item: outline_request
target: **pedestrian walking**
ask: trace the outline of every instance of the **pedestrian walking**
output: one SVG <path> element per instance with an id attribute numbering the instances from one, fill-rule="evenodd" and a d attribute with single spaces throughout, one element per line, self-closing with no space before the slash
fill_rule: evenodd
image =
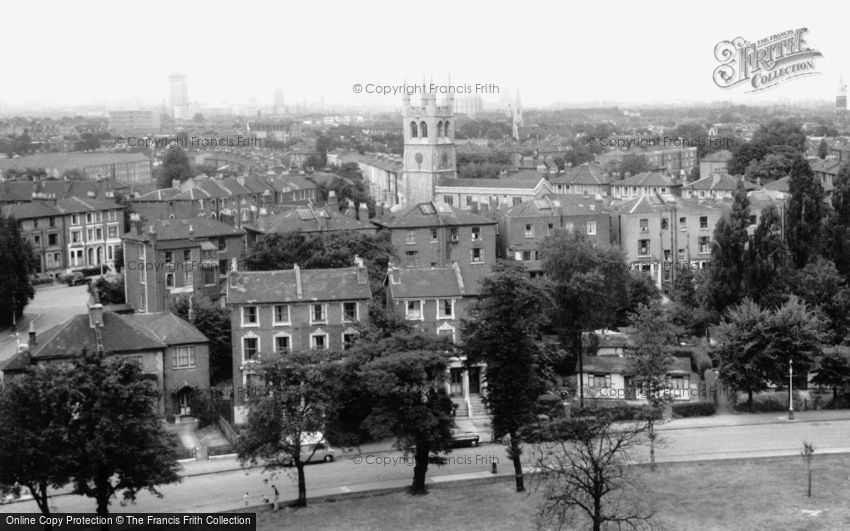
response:
<path id="1" fill-rule="evenodd" d="M 249 503 L 249 495 L 247 491 L 246 491 L 243 497 L 244 505 L 246 507 L 248 507 Z"/>
<path id="2" fill-rule="evenodd" d="M 279 492 L 276 486 L 277 485 L 272 485 L 273 493 L 274 493 L 273 500 L 274 500 L 273 507 L 273 511 L 276 512 L 279 508 Z"/>

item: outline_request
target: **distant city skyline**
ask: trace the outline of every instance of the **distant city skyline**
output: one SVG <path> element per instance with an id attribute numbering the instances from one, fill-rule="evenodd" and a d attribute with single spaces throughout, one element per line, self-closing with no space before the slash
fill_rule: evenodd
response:
<path id="1" fill-rule="evenodd" d="M 722 0 L 693 12 L 678 2 L 605 4 L 605 11 L 589 5 L 553 5 L 534 0 L 516 5 L 510 16 L 486 3 L 455 3 L 436 0 L 412 15 L 398 10 L 397 4 L 383 1 L 351 4 L 290 6 L 261 2 L 236 10 L 229 4 L 162 3 L 167 9 L 132 10 L 119 4 L 97 1 L 85 5 L 56 3 L 47 18 L 41 5 L 13 4 L 2 32 L 7 42 L 26 43 L 27 53 L 10 54 L 4 65 L 7 83 L 0 90 L 0 112 L 88 106 L 114 108 L 168 106 L 172 95 L 169 76 L 179 72 L 191 87 L 187 103 L 215 108 L 246 104 L 278 107 L 285 93 L 286 106 L 322 102 L 329 108 L 390 108 L 400 106 L 401 95 L 355 94 L 354 84 L 388 86 L 427 81 L 443 84 L 494 86 L 511 93 L 521 86 L 523 105 L 527 109 L 561 105 L 638 105 L 723 102 L 746 104 L 834 101 L 840 75 L 850 75 L 850 49 L 843 40 L 843 24 L 833 5 L 820 1 L 806 3 L 772 2 L 768 7 Z M 805 42 L 823 55 L 814 59 L 814 74 L 791 80 L 763 92 L 747 93 L 742 86 L 722 90 L 713 81 L 715 45 L 740 36 L 754 42 L 785 31 L 806 27 Z M 73 40 L 74 60 L 56 52 L 54 40 L 31 39 L 30 30 L 36 24 L 45 35 L 66 35 Z M 485 104 L 500 101 L 500 94 L 480 94 Z M 208 28 L 226 28 L 219 43 Z M 71 31 L 82 23 L 99 31 Z M 390 33 L 377 28 L 397 28 Z"/>

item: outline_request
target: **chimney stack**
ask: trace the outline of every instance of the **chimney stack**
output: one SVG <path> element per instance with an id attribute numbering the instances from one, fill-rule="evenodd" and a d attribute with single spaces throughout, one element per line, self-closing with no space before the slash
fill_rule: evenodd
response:
<path id="1" fill-rule="evenodd" d="M 294 264 L 293 268 L 294 268 L 295 277 L 296 285 L 296 295 L 299 300 L 303 297 L 303 292 L 301 278 L 301 272 L 298 264 Z"/>
<path id="2" fill-rule="evenodd" d="M 192 224 L 190 224 L 189 227 L 188 237 L 189 241 L 194 241 L 195 239 L 195 234 L 194 229 Z"/>
<path id="3" fill-rule="evenodd" d="M 148 232 L 150 243 L 155 246 L 157 242 L 157 235 L 155 227 L 152 224 L 149 228 Z"/>
<path id="4" fill-rule="evenodd" d="M 334 190 L 330 190 L 328 194 L 327 205 L 330 206 L 337 207 L 338 209 L 338 199 Z"/>
<path id="5" fill-rule="evenodd" d="M 352 218 L 356 219 L 357 214 L 355 206 L 352 200 L 348 198 L 347 203 L 346 209 L 344 214 Z"/>
<path id="6" fill-rule="evenodd" d="M 90 327 L 93 328 L 98 327 L 103 328 L 103 305 L 99 302 L 93 302 L 89 304 L 89 311 Z"/>
<path id="7" fill-rule="evenodd" d="M 30 350 L 34 349 L 37 343 L 36 330 L 35 332 L 34 322 L 31 322 L 29 326 L 28 337 L 28 345 Z"/>
<path id="8" fill-rule="evenodd" d="M 358 211 L 358 218 L 361 222 L 365 223 L 369 221 L 369 212 L 368 207 L 366 203 L 360 203 Z"/>
<path id="9" fill-rule="evenodd" d="M 359 255 L 355 255 L 354 259 L 354 263 L 357 269 L 357 280 L 358 284 L 368 284 L 368 276 L 366 268 L 363 260 Z"/>

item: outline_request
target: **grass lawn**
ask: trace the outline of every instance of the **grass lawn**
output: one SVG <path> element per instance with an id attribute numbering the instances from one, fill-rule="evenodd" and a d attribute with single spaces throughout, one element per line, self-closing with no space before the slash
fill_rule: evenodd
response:
<path id="1" fill-rule="evenodd" d="M 635 469 L 647 488 L 642 500 L 656 511 L 654 523 L 664 529 L 679 530 L 733 529 L 766 530 L 850 529 L 850 456 L 816 456 L 813 461 L 813 498 L 807 498 L 805 467 L 801 458 L 790 458 L 693 464 L 661 464 L 655 474 L 643 467 Z M 263 512 L 258 515 L 258 530 L 284 529 L 339 530 L 359 529 L 380 530 L 510 530 L 537 529 L 535 514 L 539 498 L 535 493 L 521 494 L 514 492 L 512 480 L 488 484 L 432 488 L 427 496 L 415 497 L 400 493 L 328 503 L 316 503 L 304 509 L 288 509 L 277 513 Z M 566 526 L 571 529 L 586 529 L 588 522 L 582 520 Z"/>

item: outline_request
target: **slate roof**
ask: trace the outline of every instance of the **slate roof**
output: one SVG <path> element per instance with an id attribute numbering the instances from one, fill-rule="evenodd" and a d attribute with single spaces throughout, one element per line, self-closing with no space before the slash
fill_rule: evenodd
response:
<path id="1" fill-rule="evenodd" d="M 108 353 L 123 353 L 153 350 L 161 350 L 170 345 L 207 343 L 208 339 L 189 323 L 170 313 L 140 314 L 121 314 L 104 311 L 102 335 L 104 351 Z M 64 322 L 38 335 L 36 346 L 28 353 L 32 361 L 68 358 L 76 356 L 84 349 L 90 352 L 97 350 L 97 341 L 94 330 L 90 324 L 89 313 L 74 315 Z M 23 355 L 17 355 L 4 364 L 3 370 L 20 370 L 26 367 Z"/>
<path id="2" fill-rule="evenodd" d="M 117 209 L 123 209 L 123 206 L 119 205 L 113 201 L 87 198 L 71 197 L 73 198 L 63 199 L 56 201 L 56 208 L 61 212 L 66 214 L 73 213 L 90 212 Z"/>
<path id="3" fill-rule="evenodd" d="M 590 373 L 598 373 L 621 374 L 629 375 L 631 370 L 632 358 L 616 356 L 585 356 L 583 360 L 583 370 L 585 374 Z M 668 374 L 690 374 L 691 370 L 690 358 L 678 357 L 674 357 L 671 366 L 668 370 Z M 578 363 L 575 370 L 578 371 Z"/>
<path id="4" fill-rule="evenodd" d="M 671 187 L 679 185 L 673 179 L 659 172 L 649 171 L 647 172 L 640 173 L 612 183 L 612 186 L 658 186 Z"/>
<path id="5" fill-rule="evenodd" d="M 333 208 L 301 206 L 285 206 L 278 213 L 259 217 L 252 223 L 244 225 L 245 230 L 267 234 L 299 231 L 308 233 L 349 230 L 372 230 L 376 228 L 370 223 L 365 223 L 337 211 Z"/>
<path id="6" fill-rule="evenodd" d="M 416 268 L 407 268 L 389 267 L 386 282 L 394 299 L 449 297 L 460 297 L 467 293 L 460 271 L 452 267 Z"/>
<path id="7" fill-rule="evenodd" d="M 18 220 L 62 215 L 60 211 L 44 202 L 40 201 L 33 201 L 33 202 L 11 205 L 0 208 L 3 216 L 7 217 L 11 216 Z"/>
<path id="8" fill-rule="evenodd" d="M 610 176 L 606 176 L 601 167 L 597 164 L 592 164 L 586 163 L 581 165 L 567 169 L 564 174 L 551 178 L 550 182 L 554 184 L 570 184 L 593 185 L 609 184 L 611 180 Z"/>
<path id="9" fill-rule="evenodd" d="M 495 221 L 480 215 L 454 207 L 440 201 L 433 201 L 411 205 L 396 212 L 391 212 L 384 217 L 373 221 L 376 225 L 390 229 L 397 228 L 407 228 L 445 226 L 489 225 L 497 223 Z"/>
<path id="10" fill-rule="evenodd" d="M 150 237 L 150 226 L 154 227 L 158 241 L 188 239 L 190 225 L 193 229 L 195 238 L 203 238 L 237 236 L 243 235 L 242 231 L 219 221 L 203 217 L 181 219 L 159 219 L 145 225 L 141 234 L 135 234 L 131 231 L 125 234 L 122 238 L 140 241 L 147 241 Z"/>
<path id="11" fill-rule="evenodd" d="M 719 175 L 712 175 L 684 185 L 682 190 L 736 190 L 739 179 L 727 174 L 721 174 Z M 742 180 L 745 190 L 755 189 L 756 185 L 746 180 Z"/>
<path id="12" fill-rule="evenodd" d="M 370 299 L 372 294 L 366 270 L 359 271 L 356 267 L 330 269 L 298 269 L 302 292 L 299 298 L 297 287 L 297 274 L 295 269 L 285 270 L 246 272 L 230 272 L 227 284 L 226 299 L 228 304 L 281 303 L 306 301 L 337 301 Z M 362 275 L 363 282 L 358 282 L 358 275 Z"/>
<path id="13" fill-rule="evenodd" d="M 115 164 L 147 162 L 151 160 L 143 154 L 139 153 L 96 152 L 94 153 L 45 153 L 29 155 L 22 157 L 10 159 L 6 158 L 0 158 L 0 171 L 10 168 L 21 169 L 35 168 L 56 169 L 60 172 L 67 170 L 110 164 Z"/>
<path id="14" fill-rule="evenodd" d="M 588 214 L 606 212 L 607 210 L 603 202 L 592 197 L 586 197 L 579 195 L 556 195 L 552 194 L 539 199 L 523 202 L 508 209 L 504 212 L 504 217 L 528 217 L 558 215 L 568 215 Z"/>
<path id="15" fill-rule="evenodd" d="M 535 189 L 541 180 L 545 180 L 541 174 L 541 179 L 537 181 L 522 179 L 517 180 L 508 178 L 504 179 L 489 179 L 483 178 L 479 179 L 471 178 L 441 178 L 438 184 L 441 187 L 472 188 L 487 188 L 516 189 L 531 190 Z"/>

